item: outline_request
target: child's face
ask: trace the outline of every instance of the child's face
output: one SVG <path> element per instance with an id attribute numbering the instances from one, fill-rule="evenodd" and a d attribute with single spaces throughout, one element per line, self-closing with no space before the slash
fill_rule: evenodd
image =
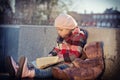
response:
<path id="1" fill-rule="evenodd" d="M 58 28 L 56 28 L 59 35 L 60 36 L 63 38 L 67 37 L 71 32 L 73 30 L 69 29 L 67 29 L 56 27 Z"/>

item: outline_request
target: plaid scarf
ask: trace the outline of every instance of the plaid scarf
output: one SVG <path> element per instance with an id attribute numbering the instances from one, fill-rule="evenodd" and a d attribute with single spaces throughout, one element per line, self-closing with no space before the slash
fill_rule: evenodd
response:
<path id="1" fill-rule="evenodd" d="M 59 36 L 58 35 L 57 42 L 57 46 L 55 47 L 54 48 L 49 54 L 52 54 L 54 56 L 58 55 L 60 59 L 61 58 L 64 58 L 65 61 L 71 61 L 72 58 L 80 57 L 81 55 L 82 48 L 83 48 L 86 42 L 87 36 L 84 30 L 83 29 L 79 29 L 78 27 L 74 29 L 70 34 L 71 35 L 67 35 L 69 36 L 65 38 L 64 39 Z"/>

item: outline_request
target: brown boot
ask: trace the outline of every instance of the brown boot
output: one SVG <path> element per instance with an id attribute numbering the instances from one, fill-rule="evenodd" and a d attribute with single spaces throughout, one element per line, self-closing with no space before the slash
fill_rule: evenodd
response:
<path id="1" fill-rule="evenodd" d="M 53 67 L 52 70 L 53 77 L 57 79 L 68 80 L 70 80 L 70 77 L 62 70 L 57 67 Z"/>
<path id="2" fill-rule="evenodd" d="M 7 56 L 6 59 L 6 68 L 8 72 L 11 77 L 15 77 L 18 69 L 19 67 L 17 63 L 16 63 L 12 57 L 13 56 Z"/>
<path id="3" fill-rule="evenodd" d="M 35 70 L 34 69 L 30 70 L 27 65 L 27 58 L 25 57 L 21 57 L 20 59 L 18 72 L 17 73 L 17 77 L 20 78 L 25 78 L 26 77 L 33 78 L 35 74 Z"/>

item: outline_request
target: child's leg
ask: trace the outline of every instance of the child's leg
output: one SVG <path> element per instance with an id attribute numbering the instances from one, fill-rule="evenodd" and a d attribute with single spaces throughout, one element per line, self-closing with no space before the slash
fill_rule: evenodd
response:
<path id="1" fill-rule="evenodd" d="M 64 70 L 69 69 L 70 65 L 69 67 L 67 64 L 61 64 L 56 67 L 53 67 L 52 70 L 53 77 L 57 79 L 64 80 L 71 80 L 68 75 L 64 72 Z"/>
<path id="2" fill-rule="evenodd" d="M 41 69 L 35 68 L 35 77 L 40 78 L 45 78 L 52 77 L 52 68 L 50 66 L 49 68 L 43 69 Z"/>
<path id="3" fill-rule="evenodd" d="M 18 75 L 16 76 L 20 77 L 25 78 L 23 77 L 27 77 L 34 78 L 32 77 L 43 78 L 52 77 L 52 68 L 43 69 L 35 68 L 30 69 L 28 65 L 27 64 L 27 58 L 25 57 L 21 57 L 19 64 L 20 66 L 18 70 Z M 24 60 L 24 61 L 23 62 L 23 60 Z"/>
<path id="4" fill-rule="evenodd" d="M 58 64 L 56 67 L 60 68 L 61 70 L 71 67 L 69 65 L 62 63 L 63 64 Z"/>
<path id="5" fill-rule="evenodd" d="M 29 64 L 31 64 L 35 67 L 37 67 L 36 62 L 36 60 L 33 61 Z"/>
<path id="6" fill-rule="evenodd" d="M 35 68 L 35 77 L 38 77 L 38 78 L 46 78 L 46 77 L 52 77 L 54 75 L 52 74 L 52 67 L 46 68 L 46 69 L 38 69 L 38 68 Z M 67 64 L 64 64 L 62 63 L 62 64 L 59 64 L 55 66 L 55 67 L 58 67 L 59 69 L 63 70 L 63 69 L 69 68 L 69 66 Z M 53 67 L 54 67 L 54 66 Z"/>

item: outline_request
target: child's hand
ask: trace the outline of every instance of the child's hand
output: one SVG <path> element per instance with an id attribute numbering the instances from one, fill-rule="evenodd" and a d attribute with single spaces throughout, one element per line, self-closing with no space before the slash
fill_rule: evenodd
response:
<path id="1" fill-rule="evenodd" d="M 50 56 L 52 56 L 52 54 L 47 55 Z"/>

